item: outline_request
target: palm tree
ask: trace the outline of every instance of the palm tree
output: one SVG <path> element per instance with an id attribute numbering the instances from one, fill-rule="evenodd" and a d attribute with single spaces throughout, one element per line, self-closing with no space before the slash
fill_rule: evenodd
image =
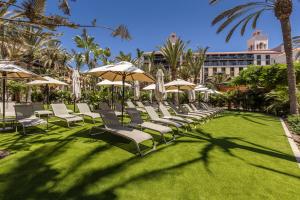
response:
<path id="1" fill-rule="evenodd" d="M 142 66 L 141 65 L 142 59 L 144 52 L 145 51 L 143 51 L 138 48 L 136 50 L 137 56 L 135 60 L 135 64 L 139 67 L 141 68 Z"/>
<path id="2" fill-rule="evenodd" d="M 290 16 L 291 16 L 293 9 L 293 0 L 258 0 L 254 1 L 250 1 L 246 3 L 238 5 L 219 14 L 212 22 L 213 25 L 222 22 L 217 30 L 218 34 L 235 21 L 237 22 L 230 30 L 226 38 L 226 41 L 229 41 L 236 29 L 241 26 L 241 35 L 245 34 L 246 27 L 252 19 L 252 28 L 255 29 L 258 21 L 262 14 L 267 11 L 271 11 L 274 12 L 275 16 L 279 21 L 281 25 L 281 29 L 283 38 L 283 42 L 285 51 L 287 67 L 288 85 L 289 91 L 290 113 L 293 114 L 299 114 L 298 108 L 297 95 L 296 80 L 295 71 L 293 63 L 293 52 L 291 30 Z M 216 4 L 221 0 L 209 0 L 210 4 Z"/>
<path id="3" fill-rule="evenodd" d="M 209 47 L 204 47 L 206 48 L 198 48 L 197 52 L 193 53 L 193 52 L 190 48 L 187 52 L 185 56 L 186 60 L 186 63 L 189 67 L 191 71 L 190 72 L 191 75 L 193 75 L 193 78 L 194 84 L 197 84 L 200 73 L 206 58 L 206 53 Z"/>
<path id="4" fill-rule="evenodd" d="M 125 25 L 120 25 L 115 28 L 108 26 L 101 25 L 97 25 L 96 20 L 92 21 L 91 25 L 84 25 L 76 23 L 70 21 L 65 15 L 71 15 L 70 14 L 70 8 L 68 0 L 59 0 L 58 6 L 61 11 L 65 14 L 64 16 L 58 15 L 57 14 L 51 15 L 46 15 L 46 6 L 47 0 L 23 0 L 20 4 L 15 0 L 10 0 L 6 1 L 0 0 L 1 8 L 0 17 L 0 22 L 4 23 L 3 22 L 11 24 L 15 26 L 24 25 L 22 26 L 40 27 L 49 29 L 54 30 L 58 27 L 63 26 L 73 28 L 77 28 L 81 27 L 86 28 L 98 28 L 105 29 L 110 31 L 113 37 L 120 37 L 123 39 L 130 40 L 131 38 L 129 31 Z M 14 10 L 8 15 L 1 15 L 3 13 L 7 13 L 8 10 Z"/>
<path id="5" fill-rule="evenodd" d="M 220 73 L 218 74 L 214 74 L 216 75 L 207 78 L 206 83 L 206 84 L 208 87 L 216 90 L 219 89 L 219 86 L 224 83 L 230 80 L 230 76 L 226 74 Z"/>
<path id="6" fill-rule="evenodd" d="M 186 45 L 180 38 L 178 39 L 177 39 L 175 43 L 172 43 L 169 39 L 160 49 L 160 50 L 167 61 L 171 70 L 171 76 L 172 80 L 175 80 L 177 77 L 177 70 L 179 65 L 180 59 L 183 54 Z"/>
<path id="7" fill-rule="evenodd" d="M 115 60 L 118 62 L 124 61 L 131 62 L 133 63 L 134 61 L 132 58 L 131 53 L 129 53 L 127 54 L 122 51 L 121 52 L 120 50 L 119 55 L 118 54 L 115 58 Z"/>

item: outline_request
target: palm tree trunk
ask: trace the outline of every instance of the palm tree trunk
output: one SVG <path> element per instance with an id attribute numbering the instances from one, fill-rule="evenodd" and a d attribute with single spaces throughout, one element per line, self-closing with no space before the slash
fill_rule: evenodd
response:
<path id="1" fill-rule="evenodd" d="M 292 44 L 291 29 L 290 18 L 283 18 L 285 19 L 280 19 L 284 44 L 284 46 L 286 57 L 287 70 L 288 84 L 289 91 L 290 109 L 290 114 L 294 114 L 298 115 L 299 113 L 298 108 L 297 95 L 296 78 L 294 66 L 293 61 L 293 49 Z"/>

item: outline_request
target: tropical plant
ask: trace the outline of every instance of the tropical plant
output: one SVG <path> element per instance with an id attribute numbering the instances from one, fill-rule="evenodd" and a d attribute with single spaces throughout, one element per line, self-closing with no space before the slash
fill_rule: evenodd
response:
<path id="1" fill-rule="evenodd" d="M 218 90 L 220 85 L 223 84 L 231 79 L 231 77 L 229 75 L 221 73 L 217 73 L 219 74 L 216 74 L 210 77 L 209 76 L 205 82 L 208 87 L 213 89 Z"/>
<path id="2" fill-rule="evenodd" d="M 193 77 L 194 84 L 197 84 L 198 82 L 200 73 L 205 61 L 206 57 L 206 53 L 209 47 L 204 47 L 206 48 L 198 48 L 196 52 L 194 53 L 190 48 L 187 52 L 185 56 L 186 63 L 189 67 L 190 71 L 190 75 L 194 76 Z"/>
<path id="3" fill-rule="evenodd" d="M 115 60 L 118 62 L 125 61 L 134 63 L 132 62 L 134 62 L 134 58 L 133 60 L 132 57 L 131 53 L 129 53 L 127 54 L 122 51 L 121 52 L 120 50 L 119 55 L 118 54 L 115 58 Z"/>
<path id="4" fill-rule="evenodd" d="M 179 37 L 174 44 L 173 42 L 172 44 L 171 40 L 167 40 L 165 44 L 160 48 L 160 50 L 167 61 L 167 62 L 169 65 L 171 72 L 171 79 L 174 80 L 177 78 L 177 72 L 179 65 L 180 60 L 186 46 L 186 45 Z"/>
<path id="5" fill-rule="evenodd" d="M 10 80 L 12 81 L 8 81 L 8 85 L 7 85 L 9 93 L 12 95 L 12 100 L 18 102 L 20 102 L 21 98 L 20 100 L 21 92 L 25 91 L 25 87 L 24 83 L 15 81 Z"/>
<path id="6" fill-rule="evenodd" d="M 287 72 L 289 93 L 290 113 L 293 114 L 299 114 L 298 109 L 296 81 L 295 71 L 293 63 L 293 48 L 292 43 L 291 28 L 290 17 L 292 13 L 293 9 L 293 0 L 256 0 L 241 4 L 227 10 L 218 15 L 212 22 L 213 25 L 222 22 L 217 30 L 217 34 L 221 32 L 235 21 L 237 22 L 230 30 L 226 38 L 226 41 L 229 41 L 236 29 L 241 26 L 241 35 L 245 34 L 246 27 L 252 19 L 252 28 L 255 29 L 258 21 L 263 13 L 267 11 L 273 11 L 276 17 L 279 21 L 281 25 L 281 29 L 283 37 L 283 42 L 284 46 L 287 65 Z M 219 0 L 209 0 L 210 4 L 215 4 L 221 1 Z"/>

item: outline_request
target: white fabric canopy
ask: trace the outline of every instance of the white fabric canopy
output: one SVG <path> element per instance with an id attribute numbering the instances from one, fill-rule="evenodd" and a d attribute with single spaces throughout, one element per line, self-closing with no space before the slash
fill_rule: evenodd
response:
<path id="1" fill-rule="evenodd" d="M 170 90 L 166 90 L 165 93 L 184 93 L 182 90 L 174 89 Z"/>
<path id="2" fill-rule="evenodd" d="M 151 84 L 147 86 L 142 89 L 143 90 L 155 90 L 156 85 L 155 84 Z"/>
<path id="3" fill-rule="evenodd" d="M 104 80 L 102 81 L 98 83 L 97 82 L 97 86 L 112 86 L 110 85 L 118 86 L 122 86 L 122 81 L 114 81 Z M 127 83 L 124 83 L 124 86 L 129 87 L 131 87 L 131 84 Z"/>
<path id="4" fill-rule="evenodd" d="M 48 76 L 44 76 L 43 79 L 45 80 L 37 80 L 26 83 L 26 84 L 30 86 L 39 85 L 47 85 L 51 86 L 58 85 L 68 85 L 68 84 L 61 81 L 55 79 Z"/>
<path id="5" fill-rule="evenodd" d="M 195 84 L 192 83 L 181 79 L 177 79 L 177 80 L 172 81 L 166 84 L 165 85 L 166 90 L 176 89 L 183 90 L 193 90 L 195 88 Z"/>
<path id="6" fill-rule="evenodd" d="M 131 63 L 129 62 L 123 61 L 112 65 L 108 65 L 100 67 L 95 68 L 87 72 L 87 74 L 89 74 L 100 77 L 112 81 L 122 81 L 124 77 L 126 82 L 127 81 L 136 81 L 134 80 L 145 82 L 151 82 L 151 83 L 155 82 L 154 78 L 153 77 L 142 70 L 138 68 Z"/>
<path id="7" fill-rule="evenodd" d="M 34 73 L 29 71 L 30 70 L 25 69 L 18 65 L 8 62 L 1 62 L 0 65 L 0 77 L 15 78 L 15 79 L 19 78 L 23 79 L 26 78 L 30 79 L 29 78 L 37 80 L 44 80 L 42 77 Z"/>
<path id="8" fill-rule="evenodd" d="M 204 87 L 202 88 L 195 88 L 195 91 L 204 92 L 210 89 L 205 87 Z"/>

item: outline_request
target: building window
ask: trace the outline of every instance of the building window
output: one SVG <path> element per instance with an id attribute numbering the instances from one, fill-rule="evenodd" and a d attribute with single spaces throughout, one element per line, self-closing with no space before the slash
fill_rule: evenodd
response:
<path id="1" fill-rule="evenodd" d="M 231 67 L 230 70 L 230 76 L 234 76 L 234 67 Z"/>
<path id="2" fill-rule="evenodd" d="M 266 60 L 266 65 L 270 65 L 270 60 Z"/>
<path id="3" fill-rule="evenodd" d="M 270 55 L 266 55 L 266 60 L 270 60 Z"/>
<path id="4" fill-rule="evenodd" d="M 239 67 L 239 72 L 243 71 L 244 68 L 243 67 Z"/>
<path id="5" fill-rule="evenodd" d="M 222 74 L 225 74 L 225 69 L 224 66 L 221 70 Z"/>
<path id="6" fill-rule="evenodd" d="M 217 68 L 213 68 L 213 74 L 214 76 L 217 72 Z"/>
<path id="7" fill-rule="evenodd" d="M 257 65 L 261 65 L 261 61 L 259 60 L 257 60 Z"/>
<path id="8" fill-rule="evenodd" d="M 261 59 L 261 55 L 257 55 L 257 59 Z"/>

